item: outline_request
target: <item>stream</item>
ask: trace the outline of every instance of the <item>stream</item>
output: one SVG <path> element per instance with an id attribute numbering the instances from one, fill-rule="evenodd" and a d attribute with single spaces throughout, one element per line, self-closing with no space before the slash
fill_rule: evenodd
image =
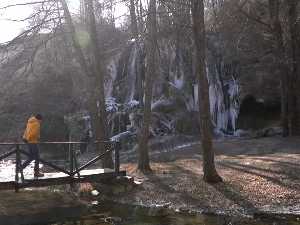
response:
<path id="1" fill-rule="evenodd" d="M 68 218 L 62 219 L 56 221 L 54 217 L 52 221 L 26 224 L 27 225 L 90 225 L 113 224 L 128 224 L 132 225 L 136 224 L 151 225 L 192 225 L 196 224 L 217 225 L 237 225 L 241 224 L 262 225 L 268 224 L 277 225 L 285 225 L 300 224 L 299 217 L 292 215 L 263 215 L 255 216 L 255 219 L 231 217 L 220 215 L 195 213 L 181 212 L 182 213 L 172 211 L 168 213 L 168 215 L 160 217 L 149 217 L 149 208 L 144 207 L 113 203 L 103 202 L 93 202 L 92 205 L 82 209 L 81 213 L 75 214 Z M 67 208 L 65 214 L 71 216 Z"/>

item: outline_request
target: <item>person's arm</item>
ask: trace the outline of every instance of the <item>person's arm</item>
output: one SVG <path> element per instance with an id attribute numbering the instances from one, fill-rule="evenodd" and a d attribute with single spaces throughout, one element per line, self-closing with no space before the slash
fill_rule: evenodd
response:
<path id="1" fill-rule="evenodd" d="M 34 126 L 32 130 L 27 136 L 27 138 L 26 138 L 28 142 L 34 138 L 35 136 L 39 136 L 40 129 L 40 125 L 41 124 L 38 123 L 34 124 Z"/>

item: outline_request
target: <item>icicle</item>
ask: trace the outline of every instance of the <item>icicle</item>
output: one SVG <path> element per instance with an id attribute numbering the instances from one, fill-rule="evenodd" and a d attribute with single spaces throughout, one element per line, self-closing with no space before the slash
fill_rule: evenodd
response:
<path id="1" fill-rule="evenodd" d="M 200 108 L 198 106 L 198 84 L 194 84 L 194 107 L 192 108 L 196 109 Z"/>

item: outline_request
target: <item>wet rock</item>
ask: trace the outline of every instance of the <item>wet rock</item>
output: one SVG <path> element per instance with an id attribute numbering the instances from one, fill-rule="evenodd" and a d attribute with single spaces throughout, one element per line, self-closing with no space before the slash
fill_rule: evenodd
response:
<path id="1" fill-rule="evenodd" d="M 109 223 L 116 225 L 119 225 L 123 223 L 123 219 L 120 217 L 106 217 L 106 218 L 102 215 L 101 214 L 100 220 L 104 222 Z"/>
<path id="2" fill-rule="evenodd" d="M 122 218 L 118 217 L 108 217 L 107 219 L 106 217 L 106 222 L 109 222 L 116 225 L 118 224 L 122 224 L 123 220 Z"/>
<path id="3" fill-rule="evenodd" d="M 150 208 L 149 211 L 149 216 L 152 217 L 162 217 L 167 216 L 169 212 L 168 207 L 168 205 L 163 205 L 161 206 L 155 206 Z"/>
<path id="4" fill-rule="evenodd" d="M 249 131 L 245 131 L 240 129 L 236 131 L 233 133 L 234 138 L 235 137 L 252 137 L 253 136 L 253 132 Z"/>

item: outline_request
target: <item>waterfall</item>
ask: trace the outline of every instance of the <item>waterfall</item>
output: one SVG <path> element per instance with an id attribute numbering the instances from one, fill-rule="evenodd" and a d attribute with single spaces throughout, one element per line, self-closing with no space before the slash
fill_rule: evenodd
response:
<path id="1" fill-rule="evenodd" d="M 225 84 L 229 86 L 229 90 L 224 93 L 223 94 L 222 88 L 218 85 L 216 84 L 210 85 L 209 89 L 210 105 L 210 111 L 212 119 L 216 124 L 218 128 L 226 130 L 228 129 L 228 123 L 231 122 L 231 128 L 234 132 L 235 130 L 235 122 L 238 116 L 238 108 L 237 104 L 234 99 L 236 95 L 238 95 L 239 91 L 239 87 L 235 82 L 231 80 Z M 226 108 L 226 104 L 224 100 L 224 96 L 228 96 L 230 101 L 229 100 L 229 104 Z"/>
<path id="2" fill-rule="evenodd" d="M 162 93 L 162 84 L 167 80 L 170 84 L 181 92 L 183 96 L 188 96 L 187 107 L 190 110 L 198 110 L 198 81 L 197 66 L 195 56 L 194 46 L 186 44 L 182 44 L 178 50 L 175 45 L 164 39 L 158 41 L 159 49 L 157 53 L 156 72 L 154 81 L 153 96 L 153 101 L 157 101 L 160 97 Z M 219 129 L 230 130 L 235 130 L 235 124 L 238 114 L 238 106 L 236 99 L 240 90 L 239 86 L 233 78 L 225 75 L 224 71 L 222 71 L 223 75 L 219 74 L 213 61 L 211 56 L 208 56 L 210 61 L 206 63 L 206 69 L 209 86 L 210 109 L 211 117 L 213 121 Z M 127 52 L 119 55 L 111 61 L 107 68 L 110 78 L 106 83 L 107 97 L 116 97 L 120 102 L 127 103 L 134 100 L 137 85 L 136 68 L 136 52 L 135 45 L 131 45 Z M 141 55 L 141 64 L 145 69 L 146 59 L 146 47 L 142 40 L 140 51 Z M 224 67 L 224 62 L 221 62 L 221 67 Z M 119 99 L 117 96 L 123 96 Z"/>

